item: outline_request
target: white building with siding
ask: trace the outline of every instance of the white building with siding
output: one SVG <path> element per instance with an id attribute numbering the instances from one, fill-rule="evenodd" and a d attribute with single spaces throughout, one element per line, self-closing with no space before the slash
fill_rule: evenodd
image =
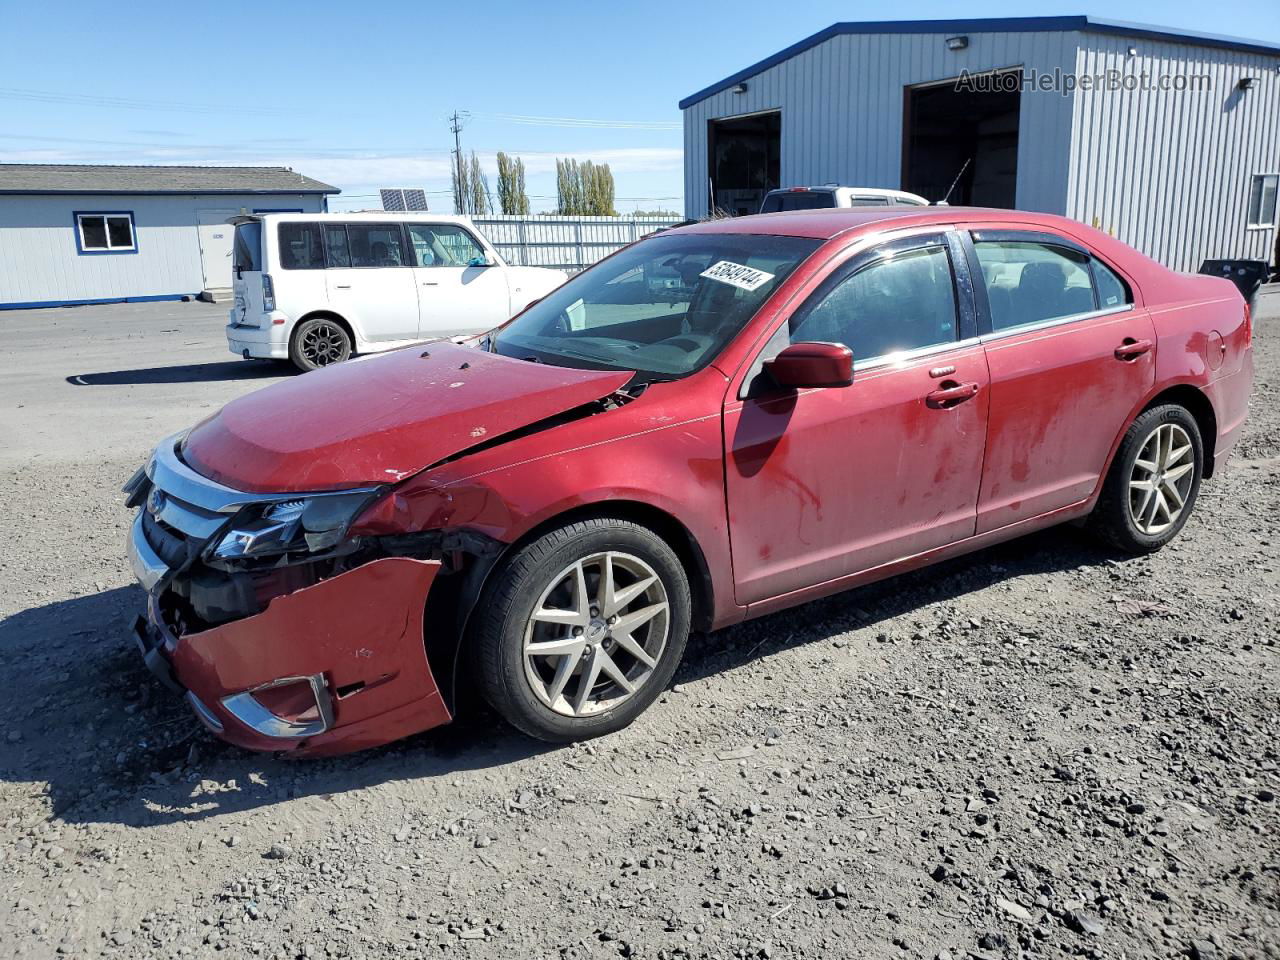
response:
<path id="1" fill-rule="evenodd" d="M 226 219 L 245 212 L 322 212 L 336 188 L 281 167 L 203 167 L 0 164 L 0 309 L 111 302 L 177 299 L 198 295 L 221 296 L 231 285 L 231 247 L 233 231 Z"/>
<path id="2" fill-rule="evenodd" d="M 683 100 L 686 215 L 704 217 L 715 207 L 733 215 L 755 212 L 768 188 L 828 184 L 907 189 L 937 202 L 951 190 L 950 203 L 1049 211 L 1098 226 L 1176 269 L 1195 269 L 1205 258 L 1273 259 L 1280 166 L 1280 45 L 1073 16 L 994 19 L 838 23 Z"/>

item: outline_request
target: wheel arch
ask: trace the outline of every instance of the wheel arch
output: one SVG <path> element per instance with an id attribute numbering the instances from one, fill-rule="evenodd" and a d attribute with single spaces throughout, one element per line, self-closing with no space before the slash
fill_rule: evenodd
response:
<path id="1" fill-rule="evenodd" d="M 428 659 L 437 661 L 448 673 L 448 690 L 442 689 L 448 704 L 458 703 L 458 682 L 465 659 L 464 643 L 471 626 L 471 617 L 494 570 L 517 550 L 553 529 L 587 519 L 604 518 L 628 521 L 647 528 L 663 539 L 675 552 L 688 577 L 692 602 L 691 627 L 696 630 L 709 630 L 714 618 L 714 588 L 703 549 L 693 534 L 678 518 L 659 507 L 639 500 L 612 499 L 572 506 L 546 517 L 492 554 L 474 558 L 460 578 L 449 584 L 455 578 L 439 578 L 425 607 L 454 620 L 456 630 L 447 648 L 429 643 Z"/>
<path id="2" fill-rule="evenodd" d="M 330 309 L 320 308 L 308 312 L 299 317 L 294 323 L 289 335 L 289 347 L 293 347 L 297 332 L 303 323 L 313 319 L 327 319 L 335 323 L 343 329 L 351 339 L 353 354 L 360 350 L 363 342 L 353 324 L 346 318 L 340 314 Z"/>
<path id="3" fill-rule="evenodd" d="M 1201 390 L 1191 383 L 1181 383 L 1161 390 L 1146 403 L 1138 415 L 1161 405 L 1172 404 L 1180 406 L 1187 410 L 1195 421 L 1199 430 L 1203 447 L 1203 478 L 1210 478 L 1213 474 L 1216 444 L 1218 431 L 1217 416 L 1210 398 Z"/>
<path id="4" fill-rule="evenodd" d="M 693 606 L 691 622 L 695 630 L 709 629 L 714 610 L 714 590 L 706 557 L 695 536 L 678 518 L 662 508 L 640 500 L 611 499 L 572 506 L 544 518 L 514 539 L 493 561 L 494 568 L 512 553 L 553 529 L 587 519 L 607 518 L 631 522 L 649 529 L 660 537 L 675 551 L 688 576 Z"/>

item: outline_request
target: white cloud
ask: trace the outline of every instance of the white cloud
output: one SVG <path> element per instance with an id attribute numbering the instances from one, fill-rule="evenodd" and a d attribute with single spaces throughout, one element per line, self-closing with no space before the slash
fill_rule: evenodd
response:
<path id="1" fill-rule="evenodd" d="M 347 157 L 318 156 L 293 158 L 289 165 L 306 175 L 331 183 L 353 187 L 395 184 L 425 184 L 449 181 L 451 157 L 446 152 L 419 155 Z M 678 148 L 614 148 L 599 150 L 567 151 L 563 153 L 541 152 L 519 152 L 529 176 L 554 173 L 556 158 L 571 158 L 609 164 L 615 175 L 625 174 L 670 172 L 683 169 L 683 151 Z M 483 166 L 491 178 L 496 176 L 496 154 L 477 151 Z"/>

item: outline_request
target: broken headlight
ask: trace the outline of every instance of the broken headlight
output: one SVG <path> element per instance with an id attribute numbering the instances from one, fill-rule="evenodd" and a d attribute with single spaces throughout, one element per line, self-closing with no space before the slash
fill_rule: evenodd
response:
<path id="1" fill-rule="evenodd" d="M 367 490 L 341 494 L 326 494 L 287 500 L 275 500 L 244 507 L 226 532 L 212 540 L 207 555 L 212 559 L 228 561 L 279 556 L 291 553 L 318 553 L 334 547 L 343 540 L 352 521 L 377 493 Z"/>

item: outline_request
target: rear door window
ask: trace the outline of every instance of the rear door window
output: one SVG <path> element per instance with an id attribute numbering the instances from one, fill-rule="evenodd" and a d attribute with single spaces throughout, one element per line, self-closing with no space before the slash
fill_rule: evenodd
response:
<path id="1" fill-rule="evenodd" d="M 325 265 L 324 253 L 321 241 L 321 229 L 319 223 L 285 222 L 278 225 L 277 238 L 280 262 L 282 269 L 322 269 Z"/>
<path id="2" fill-rule="evenodd" d="M 976 237 L 974 245 L 987 295 L 993 331 L 1087 314 L 1097 309 L 1088 255 L 1068 246 L 1028 240 L 984 240 Z"/>
<path id="3" fill-rule="evenodd" d="M 342 224 L 326 223 L 323 228 L 327 259 L 327 267 L 347 267 L 351 266 L 346 226 Z"/>
<path id="4" fill-rule="evenodd" d="M 389 224 L 347 224 L 346 228 L 351 267 L 398 267 L 407 265 L 402 232 L 399 223 Z"/>
<path id="5" fill-rule="evenodd" d="M 237 274 L 246 271 L 257 272 L 262 270 L 261 256 L 262 242 L 262 223 L 257 221 L 236 224 L 233 242 L 233 269 Z"/>

